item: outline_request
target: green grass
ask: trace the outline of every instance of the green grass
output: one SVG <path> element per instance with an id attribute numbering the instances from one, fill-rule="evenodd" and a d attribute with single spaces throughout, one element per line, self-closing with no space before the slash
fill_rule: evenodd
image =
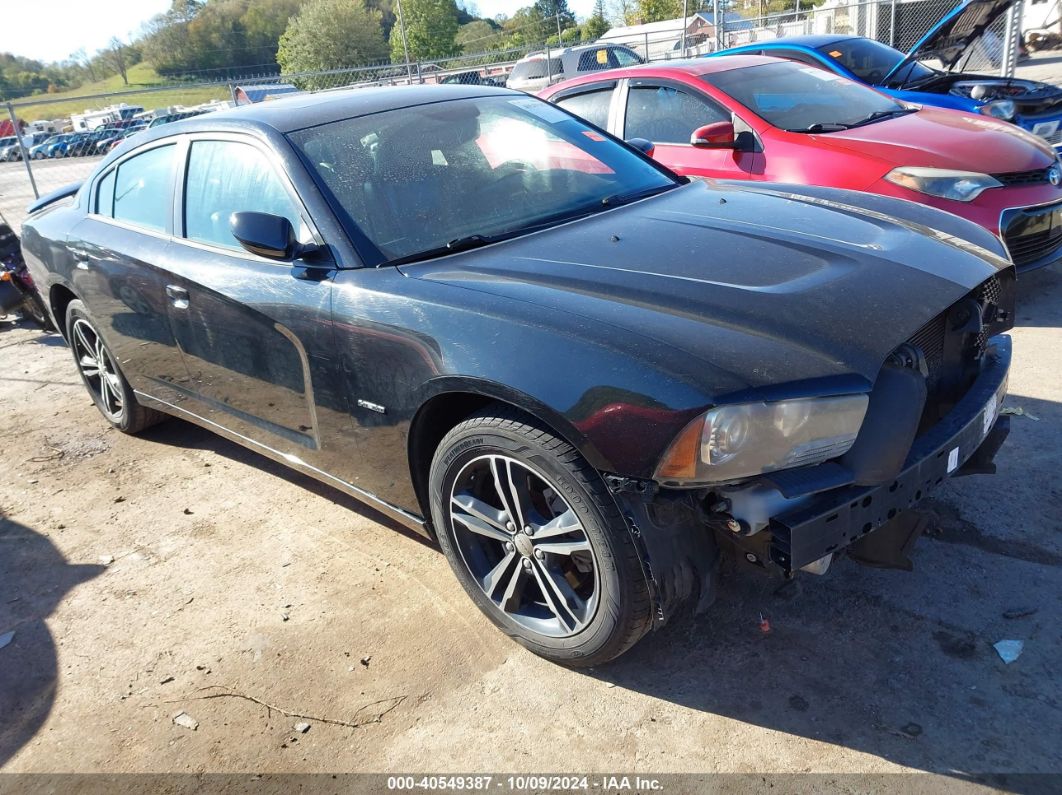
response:
<path id="1" fill-rule="evenodd" d="M 16 109 L 17 115 L 25 121 L 65 118 L 74 113 L 80 113 L 89 108 L 98 108 L 121 102 L 131 105 L 142 105 L 146 110 L 176 105 L 194 105 L 216 99 L 230 99 L 229 91 L 225 83 L 214 87 L 189 88 L 176 85 L 167 90 L 149 93 L 142 92 L 90 100 L 76 99 L 81 96 L 113 92 L 131 91 L 172 84 L 171 80 L 156 73 L 150 64 L 140 63 L 130 68 L 128 74 L 129 86 L 124 85 L 120 76 L 115 75 L 99 81 L 84 84 L 74 90 L 21 99 L 17 103 L 39 100 L 64 100 L 50 104 L 27 105 Z"/>

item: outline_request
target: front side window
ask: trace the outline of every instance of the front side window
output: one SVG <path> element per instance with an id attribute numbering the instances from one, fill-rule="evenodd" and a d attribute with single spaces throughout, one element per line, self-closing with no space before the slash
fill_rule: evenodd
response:
<path id="1" fill-rule="evenodd" d="M 192 141 L 188 161 L 184 195 L 185 238 L 233 249 L 242 248 L 231 233 L 230 216 L 235 212 L 260 212 L 287 218 L 301 237 L 301 216 L 294 202 L 262 152 L 249 144 L 232 141 L 200 141 Z"/>
<path id="2" fill-rule="evenodd" d="M 291 133 L 289 137 L 314 172 L 345 226 L 371 265 L 406 259 L 472 236 L 494 239 L 510 237 L 609 209 L 619 203 L 678 185 L 672 177 L 557 107 L 531 97 L 501 96 L 439 102 L 342 120 Z"/>
<path id="3" fill-rule="evenodd" d="M 172 193 L 176 146 L 169 144 L 151 149 L 122 162 L 116 170 L 113 209 L 113 218 L 135 225 L 159 231 L 166 231 L 170 212 L 170 200 Z"/>
<path id="4" fill-rule="evenodd" d="M 556 103 L 570 112 L 582 118 L 603 129 L 607 129 L 610 105 L 615 89 L 610 88 L 581 93 L 560 98 Z"/>
<path id="5" fill-rule="evenodd" d="M 629 90 L 624 138 L 643 138 L 655 143 L 689 144 L 693 132 L 700 127 L 714 122 L 731 120 L 730 114 L 690 93 L 670 86 L 634 86 Z"/>

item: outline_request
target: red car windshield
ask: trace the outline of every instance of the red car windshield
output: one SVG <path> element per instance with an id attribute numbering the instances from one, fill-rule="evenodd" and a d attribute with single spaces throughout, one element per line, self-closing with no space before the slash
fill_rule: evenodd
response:
<path id="1" fill-rule="evenodd" d="M 905 106 L 865 86 L 824 70 L 791 62 L 778 62 L 703 75 L 702 79 L 776 127 L 795 132 L 826 132 L 844 129 L 908 112 Z"/>

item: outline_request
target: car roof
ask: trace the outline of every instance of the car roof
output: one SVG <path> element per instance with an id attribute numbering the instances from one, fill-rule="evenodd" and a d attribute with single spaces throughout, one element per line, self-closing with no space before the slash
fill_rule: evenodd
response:
<path id="1" fill-rule="evenodd" d="M 491 96 L 526 96 L 523 92 L 483 85 L 442 84 L 348 89 L 290 96 L 232 109 L 203 114 L 152 128 L 145 141 L 182 133 L 249 130 L 270 130 L 287 133 L 332 122 L 396 109 L 452 100 Z"/>
<path id="2" fill-rule="evenodd" d="M 858 37 L 842 35 L 816 34 L 808 34 L 806 35 L 786 36 L 782 38 L 740 46 L 743 48 L 767 49 L 781 47 L 804 47 L 814 49 L 836 43 L 844 40 Z"/>
<path id="3" fill-rule="evenodd" d="M 571 85 L 587 83 L 610 78 L 628 78 L 642 76 L 659 76 L 681 74 L 695 77 L 784 61 L 786 59 L 757 55 L 736 54 L 725 58 L 696 58 L 643 64 L 608 70 L 590 72 L 557 84 L 549 89 L 551 95 L 556 89 Z"/>

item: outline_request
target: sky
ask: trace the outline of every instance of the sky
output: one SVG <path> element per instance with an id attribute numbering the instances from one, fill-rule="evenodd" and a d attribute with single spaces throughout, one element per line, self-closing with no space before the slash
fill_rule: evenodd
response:
<path id="1" fill-rule="evenodd" d="M 44 0 L 40 3 L 29 0 L 5 0 L 0 32 L 0 52 L 8 52 L 48 62 L 64 60 L 81 47 L 91 54 L 106 45 L 113 35 L 127 42 L 146 21 L 169 8 L 170 0 Z M 510 15 L 523 6 L 530 4 L 530 0 L 469 0 L 461 4 L 477 9 L 480 16 L 491 17 L 504 13 Z M 580 18 L 589 17 L 595 0 L 569 0 L 569 7 Z"/>

